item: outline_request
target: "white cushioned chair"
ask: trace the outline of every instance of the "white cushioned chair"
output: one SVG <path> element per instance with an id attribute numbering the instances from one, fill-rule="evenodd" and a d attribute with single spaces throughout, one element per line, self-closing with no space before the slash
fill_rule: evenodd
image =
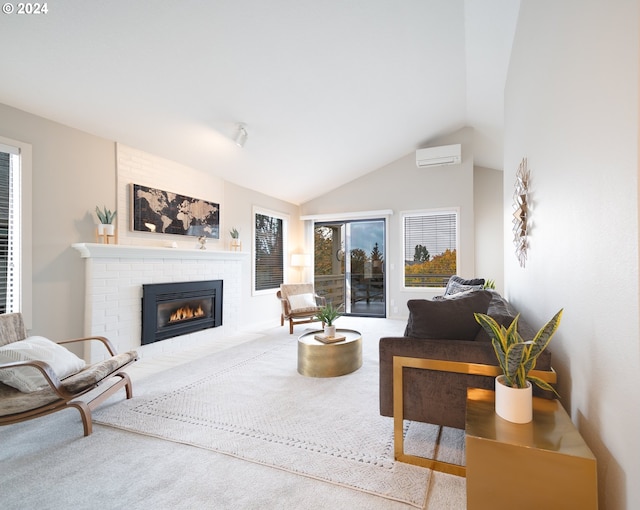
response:
<path id="1" fill-rule="evenodd" d="M 326 298 L 316 295 L 313 283 L 305 283 L 301 284 L 282 284 L 277 294 L 278 299 L 280 299 L 282 305 L 281 322 L 281 326 L 284 326 L 285 320 L 289 321 L 290 334 L 293 334 L 293 328 L 295 324 L 319 322 L 316 315 L 320 308 L 326 305 Z"/>
<path id="2" fill-rule="evenodd" d="M 120 389 L 125 388 L 127 398 L 132 398 L 132 385 L 129 376 L 122 369 L 137 360 L 137 352 L 133 351 L 117 354 L 111 342 L 103 337 L 89 337 L 63 341 L 56 343 L 41 337 L 28 337 L 21 313 L 0 314 L 0 425 L 15 423 L 46 415 L 70 407 L 75 407 L 80 412 L 86 437 L 92 433 L 92 410 Z M 102 343 L 110 356 L 105 360 L 89 365 L 60 344 L 86 341 L 97 341 Z M 90 395 L 85 395 L 100 386 L 103 391 L 98 390 Z"/>

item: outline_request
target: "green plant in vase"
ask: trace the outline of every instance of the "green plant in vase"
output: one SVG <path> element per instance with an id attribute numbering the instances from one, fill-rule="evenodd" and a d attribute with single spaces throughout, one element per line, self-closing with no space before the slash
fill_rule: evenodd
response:
<path id="1" fill-rule="evenodd" d="M 539 378 L 530 375 L 530 371 L 535 368 L 536 362 L 540 354 L 546 349 L 559 326 L 563 311 L 562 309 L 542 327 L 531 341 L 525 341 L 517 331 L 518 315 L 514 319 L 508 328 L 499 324 L 490 316 L 479 313 L 474 314 L 475 318 L 488 334 L 491 339 L 499 364 L 505 378 L 505 382 L 508 386 L 516 388 L 526 388 L 528 380 L 543 389 L 552 391 L 557 394 L 552 386 Z"/>
<path id="2" fill-rule="evenodd" d="M 241 243 L 239 239 L 239 231 L 234 227 L 230 229 L 229 234 L 231 238 L 230 246 L 232 250 L 240 250 L 241 248 Z"/>
<path id="3" fill-rule="evenodd" d="M 334 323 L 341 315 L 339 309 L 333 306 L 331 302 L 320 308 L 315 317 L 324 324 L 324 331 L 326 336 L 331 337 L 335 337 L 335 327 Z"/>
<path id="4" fill-rule="evenodd" d="M 101 224 L 112 224 L 112 223 L 116 216 L 117 211 L 112 212 L 104 206 L 102 210 L 96 205 L 96 214 Z"/>
<path id="5" fill-rule="evenodd" d="M 98 226 L 98 235 L 107 235 L 112 236 L 115 232 L 115 225 L 112 224 L 116 216 L 117 211 L 114 210 L 113 212 L 104 205 L 101 210 L 97 205 L 95 211 L 100 223 Z"/>
<path id="6" fill-rule="evenodd" d="M 529 407 L 528 411 L 529 417 L 531 410 L 531 382 L 543 389 L 558 395 L 555 389 L 547 382 L 529 373 L 535 368 L 539 356 L 546 349 L 559 326 L 563 312 L 562 308 L 538 331 L 533 340 L 525 341 L 517 331 L 519 313 L 508 327 L 499 324 L 491 317 L 485 314 L 474 313 L 476 320 L 488 334 L 491 340 L 498 362 L 503 374 L 496 378 L 496 411 L 500 416 L 517 423 L 524 423 L 531 420 L 526 418 L 522 421 L 508 417 L 511 413 L 509 408 L 515 405 L 502 402 L 505 387 L 510 389 L 527 390 L 529 404 L 523 404 Z"/>

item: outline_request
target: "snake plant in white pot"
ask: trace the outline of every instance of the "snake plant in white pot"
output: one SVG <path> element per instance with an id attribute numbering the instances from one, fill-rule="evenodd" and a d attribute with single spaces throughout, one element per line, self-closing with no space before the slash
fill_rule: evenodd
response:
<path id="1" fill-rule="evenodd" d="M 116 216 L 116 211 L 111 211 L 104 206 L 102 210 L 96 205 L 96 214 L 100 222 L 98 226 L 98 231 L 99 235 L 114 235 L 115 230 L 115 226 L 113 222 Z"/>
<path id="2" fill-rule="evenodd" d="M 525 341 L 517 331 L 519 315 L 516 316 L 508 328 L 499 324 L 490 316 L 478 313 L 474 314 L 477 321 L 489 335 L 503 374 L 496 378 L 496 413 L 504 419 L 517 423 L 529 423 L 532 419 L 532 383 L 543 389 L 557 393 L 551 385 L 541 379 L 530 374 L 535 367 L 539 355 L 546 349 L 558 327 L 563 313 L 562 309 L 542 327 L 531 341 Z"/>

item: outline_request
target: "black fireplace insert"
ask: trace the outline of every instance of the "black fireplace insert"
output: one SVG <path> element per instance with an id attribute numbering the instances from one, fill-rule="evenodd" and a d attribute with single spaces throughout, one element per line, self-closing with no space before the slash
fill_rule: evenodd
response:
<path id="1" fill-rule="evenodd" d="M 205 281 L 179 282 L 143 285 L 142 310 L 142 345 L 222 325 L 223 280 L 207 280 Z"/>

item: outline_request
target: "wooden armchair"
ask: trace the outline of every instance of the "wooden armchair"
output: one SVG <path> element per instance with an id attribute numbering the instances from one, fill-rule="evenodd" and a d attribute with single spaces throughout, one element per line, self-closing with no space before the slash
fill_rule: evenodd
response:
<path id="1" fill-rule="evenodd" d="M 33 388 L 22 388 L 28 393 L 0 381 L 0 425 L 11 424 L 46 415 L 70 407 L 75 407 L 80 412 L 86 437 L 92 433 L 92 410 L 120 389 L 125 388 L 127 398 L 132 398 L 132 385 L 129 377 L 122 369 L 137 360 L 136 350 L 117 354 L 111 342 L 103 337 L 88 337 L 53 343 L 41 337 L 28 337 L 21 313 L 0 315 L 0 355 L 2 359 L 24 359 L 20 361 L 0 362 L 0 376 L 6 381 L 10 379 L 12 385 L 17 373 L 19 378 L 26 374 L 29 381 L 26 386 L 33 385 L 35 380 L 43 383 Z M 66 356 L 78 359 L 81 364 L 85 363 L 60 345 L 82 341 L 97 341 L 103 344 L 110 356 L 108 359 L 86 366 L 66 377 L 59 378 L 52 365 L 60 352 L 64 351 Z M 98 391 L 85 399 L 80 398 L 107 381 L 111 382 L 102 386 L 104 391 Z M 33 358 L 44 352 L 46 361 Z M 27 353 L 26 357 L 20 354 L 15 352 Z M 33 339 L 39 339 L 41 343 L 36 343 Z M 14 349 L 20 346 L 20 350 Z"/>
<path id="2" fill-rule="evenodd" d="M 315 293 L 313 284 L 308 283 L 302 284 L 282 284 L 277 294 L 282 306 L 281 319 L 281 327 L 288 319 L 290 334 L 293 334 L 293 328 L 295 324 L 319 322 L 316 316 L 321 307 L 326 305 L 326 298 L 319 296 Z"/>

